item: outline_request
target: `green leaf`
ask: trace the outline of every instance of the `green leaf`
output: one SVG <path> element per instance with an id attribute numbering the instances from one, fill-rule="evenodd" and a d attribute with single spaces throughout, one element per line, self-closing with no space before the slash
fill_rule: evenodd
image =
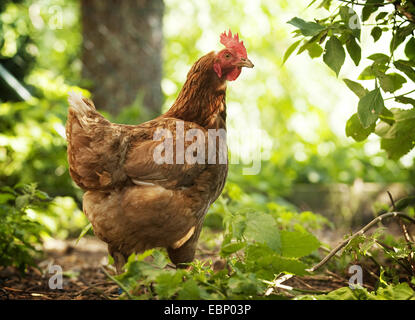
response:
<path id="1" fill-rule="evenodd" d="M 312 36 L 316 35 L 326 28 L 325 27 L 320 25 L 320 24 L 313 22 L 307 22 L 302 19 L 296 17 L 287 22 L 288 23 L 298 28 L 304 36 Z"/>
<path id="2" fill-rule="evenodd" d="M 22 209 L 28 205 L 30 201 L 30 195 L 26 194 L 24 195 L 18 196 L 15 201 L 15 206 L 16 204 L 17 209 L 21 210 Z"/>
<path id="3" fill-rule="evenodd" d="M 368 292 L 364 289 L 357 288 L 352 290 L 348 287 L 343 287 L 330 292 L 330 293 L 322 295 L 306 295 L 301 297 L 302 300 L 310 299 L 315 300 L 372 300 L 377 298 Z"/>
<path id="4" fill-rule="evenodd" d="M 277 273 L 286 272 L 284 273 L 289 273 L 297 275 L 303 275 L 307 274 L 307 265 L 300 261 L 299 260 L 286 257 L 282 257 L 278 256 L 275 255 L 272 260 L 272 264 L 274 272 Z"/>
<path id="5" fill-rule="evenodd" d="M 372 38 L 373 36 L 374 42 L 377 42 L 380 38 L 382 34 L 382 29 L 380 27 L 376 26 L 377 27 L 372 28 L 371 33 Z"/>
<path id="6" fill-rule="evenodd" d="M 415 298 L 415 293 L 408 284 L 409 283 L 404 282 L 396 285 L 390 285 L 385 288 L 379 288 L 376 293 L 379 299 L 390 300 L 414 300 Z"/>
<path id="7" fill-rule="evenodd" d="M 386 92 L 390 92 L 392 93 L 396 91 L 401 88 L 403 84 L 407 82 L 405 78 L 402 76 L 396 73 L 391 73 L 389 74 L 382 74 L 378 75 L 379 82 L 382 89 Z"/>
<path id="8" fill-rule="evenodd" d="M 320 245 L 320 243 L 315 236 L 311 234 L 306 232 L 292 231 L 284 231 L 286 230 L 280 232 L 281 238 L 282 256 L 286 257 L 297 258 L 309 255 L 314 251 L 318 249 Z"/>
<path id="9" fill-rule="evenodd" d="M 388 12 L 380 12 L 376 17 L 375 19 L 376 21 L 384 19 L 388 14 Z"/>
<path id="10" fill-rule="evenodd" d="M 398 60 L 394 62 L 394 66 L 399 70 L 406 74 L 411 80 L 415 82 L 415 71 L 413 68 L 413 62 L 409 61 L 402 60 Z"/>
<path id="11" fill-rule="evenodd" d="M 188 281 L 184 282 L 182 288 L 178 293 L 178 299 L 181 300 L 205 300 L 210 298 L 210 296 L 206 291 L 205 289 L 199 286 L 197 282 L 193 279 L 189 279 Z"/>
<path id="12" fill-rule="evenodd" d="M 414 129 L 415 109 L 406 110 L 398 109 L 391 109 L 394 115 L 395 122 L 391 125 L 382 130 L 379 134 L 382 137 L 381 142 L 381 148 L 387 152 L 389 157 L 394 160 L 397 160 L 404 155 L 410 151 L 415 145 L 415 131 Z"/>
<path id="13" fill-rule="evenodd" d="M 354 37 L 351 37 L 346 43 L 346 47 L 349 54 L 356 66 L 358 66 L 360 62 L 361 58 L 361 48 Z"/>
<path id="14" fill-rule="evenodd" d="M 354 113 L 349 119 L 346 124 L 346 136 L 348 137 L 352 137 L 354 140 L 359 142 L 364 140 L 373 132 L 375 128 L 375 124 L 373 124 L 367 128 L 364 128 L 361 123 L 357 114 L 358 113 Z"/>
<path id="15" fill-rule="evenodd" d="M 415 99 L 410 98 L 408 97 L 402 96 L 398 96 L 395 98 L 395 102 L 396 101 L 400 103 L 406 104 L 410 104 L 414 106 L 415 108 Z"/>
<path id="16" fill-rule="evenodd" d="M 38 199 L 43 200 L 51 200 L 51 199 L 48 194 L 40 190 L 36 190 L 34 194 Z"/>
<path id="17" fill-rule="evenodd" d="M 300 54 L 307 49 L 307 50 L 315 44 L 319 40 L 320 36 L 321 35 L 317 35 L 312 37 L 303 44 L 299 49 L 297 53 L 297 55 Z M 323 35 L 323 34 L 324 33 L 320 34 Z"/>
<path id="18" fill-rule="evenodd" d="M 415 293 L 408 283 L 404 282 L 394 285 L 392 284 L 385 287 L 386 288 L 380 287 L 376 290 L 378 291 L 369 292 L 364 288 L 357 288 L 353 290 L 348 287 L 340 288 L 329 293 L 324 295 L 305 295 L 300 297 L 301 300 L 305 300 L 309 299 L 316 300 L 415 300 Z"/>
<path id="19" fill-rule="evenodd" d="M 312 0 L 307 6 L 307 8 L 313 5 L 317 0 Z"/>
<path id="20" fill-rule="evenodd" d="M 229 243 L 221 247 L 221 255 L 223 256 L 227 256 L 240 250 L 246 246 L 246 243 L 244 242 L 232 242 L 234 243 Z"/>
<path id="21" fill-rule="evenodd" d="M 155 286 L 154 284 L 155 290 L 161 299 L 169 299 L 181 288 L 183 272 L 180 272 L 181 270 L 174 272 L 165 272 L 157 276 Z"/>
<path id="22" fill-rule="evenodd" d="M 86 225 L 82 230 L 76 241 L 75 245 L 75 247 L 78 243 L 84 236 L 92 227 L 92 224 L 90 223 Z"/>
<path id="23" fill-rule="evenodd" d="M 368 93 L 368 90 L 364 88 L 361 84 L 351 80 L 347 79 L 343 79 L 343 80 L 349 89 L 355 93 L 359 98 L 361 98 Z"/>
<path id="24" fill-rule="evenodd" d="M 248 270 L 256 273 L 260 278 L 265 279 L 272 279 L 274 275 L 282 272 L 286 272 L 295 274 L 299 275 L 303 275 L 307 273 L 305 270 L 307 267 L 305 264 L 295 258 L 283 257 L 276 253 L 268 247 L 262 244 L 256 244 L 252 245 L 249 245 L 246 251 L 247 263 Z"/>
<path id="25" fill-rule="evenodd" d="M 397 29 L 396 33 L 394 35 L 391 40 L 390 45 L 390 50 L 391 52 L 395 51 L 398 46 L 405 41 L 406 37 L 410 36 L 415 29 L 415 24 L 410 24 L 402 28 Z"/>
<path id="26" fill-rule="evenodd" d="M 405 55 L 407 56 L 409 60 L 415 61 L 415 38 L 411 38 L 407 43 L 405 47 Z"/>
<path id="27" fill-rule="evenodd" d="M 10 200 L 15 200 L 15 195 L 8 193 L 1 193 L 0 196 L 0 204 L 4 204 L 8 202 Z"/>
<path id="28" fill-rule="evenodd" d="M 387 64 L 390 58 L 390 57 L 384 54 L 380 53 L 377 53 L 373 54 L 368 57 L 367 58 L 379 64 Z"/>
<path id="29" fill-rule="evenodd" d="M 368 66 L 362 71 L 358 78 L 358 80 L 368 80 L 375 79 L 376 77 L 375 72 L 374 74 L 373 66 Z"/>
<path id="30" fill-rule="evenodd" d="M 152 264 L 156 266 L 161 269 L 163 269 L 168 263 L 168 262 L 164 254 L 158 250 L 154 250 L 152 254 L 153 259 Z"/>
<path id="31" fill-rule="evenodd" d="M 405 209 L 410 206 L 415 206 L 415 196 L 407 196 L 409 197 L 402 198 L 395 202 L 396 210 L 398 211 L 403 211 L 403 209 Z"/>
<path id="32" fill-rule="evenodd" d="M 376 124 L 375 133 L 377 135 L 380 137 L 390 138 L 394 138 L 394 136 L 389 136 L 389 134 L 388 134 L 392 125 L 393 125 L 394 121 L 391 123 L 389 123 L 385 121 L 380 121 L 380 122 Z"/>
<path id="33" fill-rule="evenodd" d="M 379 88 L 374 89 L 376 90 L 371 91 L 364 96 L 359 100 L 358 107 L 358 115 L 361 123 L 364 128 L 368 128 L 369 127 L 376 122 L 380 113 L 384 107 L 383 99 Z"/>
<path id="34" fill-rule="evenodd" d="M 297 41 L 290 45 L 290 46 L 286 51 L 283 58 L 283 65 L 286 61 L 295 50 L 298 46 L 302 40 L 299 40 Z"/>
<path id="35" fill-rule="evenodd" d="M 276 252 L 279 253 L 281 252 L 281 241 L 279 231 L 274 218 L 269 214 L 258 212 L 256 213 L 247 213 L 246 217 L 247 223 L 246 229 L 244 234 L 246 238 L 254 241 L 260 243 L 264 243 Z"/>
<path id="36" fill-rule="evenodd" d="M 323 61 L 338 75 L 343 64 L 345 60 L 345 52 L 343 47 L 340 41 L 335 36 L 331 36 L 329 40 L 327 42 L 325 48 L 325 53 L 323 57 Z"/>
<path id="37" fill-rule="evenodd" d="M 415 109 L 404 110 L 400 109 L 392 109 L 394 113 L 394 119 L 397 121 L 402 121 L 415 119 Z M 415 127 L 415 124 L 414 125 Z"/>
<path id="38" fill-rule="evenodd" d="M 367 0 L 365 5 L 362 10 L 362 21 L 367 21 L 370 16 L 373 13 L 377 11 L 379 7 L 375 4 L 379 4 L 383 3 L 383 0 Z"/>
<path id="39" fill-rule="evenodd" d="M 258 279 L 254 273 L 243 273 L 239 272 L 236 276 L 230 278 L 228 282 L 227 289 L 233 293 L 238 293 L 242 294 L 246 297 L 247 296 L 257 295 L 264 290 L 264 286 L 263 282 Z"/>
<path id="40" fill-rule="evenodd" d="M 319 8 L 324 8 L 328 11 L 330 11 L 330 8 L 332 0 L 323 0 L 318 7 Z"/>
<path id="41" fill-rule="evenodd" d="M 320 45 L 316 43 L 311 43 L 307 48 L 308 53 L 311 58 L 315 58 L 321 56 L 322 52 L 323 54 L 323 49 Z"/>

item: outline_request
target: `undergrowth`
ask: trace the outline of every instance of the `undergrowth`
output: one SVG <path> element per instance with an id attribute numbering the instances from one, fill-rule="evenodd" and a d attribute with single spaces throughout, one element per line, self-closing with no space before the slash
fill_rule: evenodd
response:
<path id="1" fill-rule="evenodd" d="M 131 255 L 125 267 L 125 273 L 115 276 L 107 275 L 122 288 L 121 299 L 350 299 L 415 299 L 415 277 L 411 266 L 413 249 L 405 239 L 395 239 L 381 226 L 370 234 L 362 234 L 352 239 L 325 267 L 349 279 L 352 275 L 347 272 L 350 265 L 360 265 L 364 273 L 363 284 L 354 284 L 353 289 L 346 286 L 328 293 L 311 291 L 305 295 L 303 290 L 283 285 L 280 279 L 287 275 L 296 277 L 315 275 L 309 269 L 321 260 L 321 251 L 328 248 L 312 234 L 319 229 L 332 227 L 324 217 L 310 212 L 297 213 L 275 203 L 268 203 L 264 211 L 243 210 L 233 211 L 236 204 L 226 196 L 219 199 L 213 213 L 222 215 L 223 227 L 223 240 L 219 248 L 220 259 L 196 260 L 188 265 L 187 269 L 175 269 L 170 263 L 164 250 L 153 249 L 137 255 Z M 409 210 L 408 214 L 413 217 L 413 210 Z"/>

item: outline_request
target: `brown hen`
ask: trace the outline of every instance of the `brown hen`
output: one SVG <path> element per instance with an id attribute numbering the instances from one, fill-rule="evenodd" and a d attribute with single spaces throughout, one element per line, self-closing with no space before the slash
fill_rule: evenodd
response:
<path id="1" fill-rule="evenodd" d="M 206 212 L 220 194 L 224 186 L 228 169 L 226 140 L 223 135 L 226 129 L 226 107 L 225 103 L 226 81 L 235 80 L 239 75 L 242 67 L 254 67 L 247 57 L 243 43 L 229 32 L 221 34 L 221 42 L 226 48 L 217 53 L 212 52 L 199 59 L 188 72 L 187 79 L 177 99 L 168 112 L 154 119 L 139 125 L 125 125 L 111 123 L 98 112 L 91 101 L 74 92 L 69 95 L 69 108 L 66 130 L 68 145 L 67 151 L 71 177 L 85 192 L 83 199 L 83 210 L 98 237 L 107 243 L 109 252 L 115 261 L 116 268 L 119 273 L 130 254 L 157 247 L 166 247 L 170 258 L 174 264 L 191 262 L 194 258 L 196 246 Z"/>

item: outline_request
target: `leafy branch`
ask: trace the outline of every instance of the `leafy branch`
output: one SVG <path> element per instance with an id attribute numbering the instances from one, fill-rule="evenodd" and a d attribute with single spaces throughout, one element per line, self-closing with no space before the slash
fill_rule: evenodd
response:
<path id="1" fill-rule="evenodd" d="M 309 272 L 313 272 L 321 267 L 325 264 L 339 251 L 357 237 L 365 233 L 375 225 L 381 222 L 385 219 L 391 217 L 401 217 L 409 221 L 415 225 L 415 219 L 402 212 L 387 212 L 377 217 L 370 222 L 358 231 L 356 232 L 345 240 L 340 243 L 323 259 L 317 264 L 308 270 Z"/>
<path id="2" fill-rule="evenodd" d="M 296 17 L 287 22 L 297 28 L 294 32 L 294 37 L 301 37 L 288 48 L 283 59 L 284 63 L 297 49 L 297 54 L 307 51 L 311 58 L 317 58 L 322 56 L 324 62 L 338 77 L 347 55 L 351 58 L 356 67 L 360 66 L 362 58 L 361 39 L 362 28 L 368 28 L 373 25 L 370 33 L 375 44 L 385 33 L 391 33 L 389 52 L 379 52 L 366 57 L 372 63 L 362 71 L 357 80 L 363 81 L 374 80 L 374 89 L 368 89 L 359 82 L 348 79 L 343 79 L 348 88 L 358 96 L 359 100 L 356 113 L 346 122 L 346 136 L 351 137 L 357 141 L 366 140 L 370 134 L 374 133 L 381 138 L 381 148 L 385 150 L 391 159 L 397 160 L 415 147 L 415 126 L 414 117 L 409 116 L 408 110 L 399 108 L 388 108 L 384 101 L 393 100 L 402 104 L 411 105 L 413 111 L 415 107 L 415 100 L 411 95 L 415 90 L 399 93 L 405 83 L 415 83 L 415 40 L 413 35 L 415 30 L 415 4 L 409 1 L 369 0 L 365 2 L 338 0 L 342 5 L 328 16 L 311 22 Z M 408 59 L 395 60 L 395 51 L 399 48 L 404 52 Z M 318 7 L 323 7 L 330 11 L 333 1 L 323 0 Z M 360 16 L 352 9 L 356 5 L 362 7 Z M 376 23 L 372 24 L 366 22 L 373 18 Z M 391 94 L 394 96 L 384 98 L 385 94 Z"/>

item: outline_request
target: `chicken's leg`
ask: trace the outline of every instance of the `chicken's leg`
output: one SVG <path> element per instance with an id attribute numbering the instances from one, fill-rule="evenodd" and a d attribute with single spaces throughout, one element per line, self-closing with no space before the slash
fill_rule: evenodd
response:
<path id="1" fill-rule="evenodd" d="M 108 250 L 110 254 L 113 258 L 114 259 L 114 263 L 116 270 L 117 274 L 119 274 L 123 273 L 124 269 L 125 268 L 123 268 L 127 260 L 127 256 L 126 258 L 122 253 L 115 250 L 109 246 L 108 245 Z"/>

